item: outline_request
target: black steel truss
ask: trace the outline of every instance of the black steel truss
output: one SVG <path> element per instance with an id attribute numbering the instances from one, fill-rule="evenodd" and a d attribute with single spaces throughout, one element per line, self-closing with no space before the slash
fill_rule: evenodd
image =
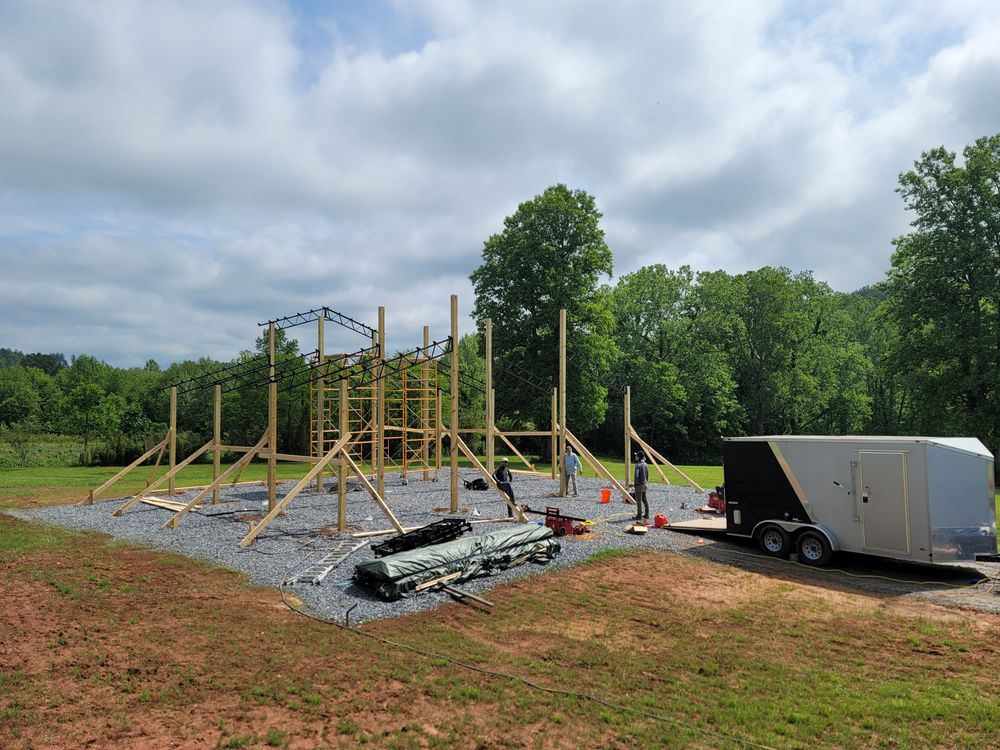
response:
<path id="1" fill-rule="evenodd" d="M 367 337 L 377 336 L 377 330 L 352 318 L 325 306 L 315 309 L 286 316 L 258 324 L 259 327 L 268 326 L 274 322 L 276 329 L 286 329 L 314 321 L 321 317 Z"/>

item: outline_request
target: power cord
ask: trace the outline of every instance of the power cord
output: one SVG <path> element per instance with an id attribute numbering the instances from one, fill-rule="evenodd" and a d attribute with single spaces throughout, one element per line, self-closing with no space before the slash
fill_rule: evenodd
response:
<path id="1" fill-rule="evenodd" d="M 590 701 L 614 710 L 682 727 L 709 737 L 733 743 L 741 746 L 763 750 L 776 750 L 776 748 L 732 735 L 703 728 L 677 718 L 653 713 L 625 705 L 613 703 L 592 694 L 545 686 L 523 677 L 509 673 L 479 667 L 448 656 L 389 639 L 334 620 L 322 617 L 293 605 L 286 597 L 283 581 L 279 588 L 283 603 L 295 613 L 395 648 L 409 651 L 429 659 L 441 660 L 462 668 L 485 675 L 510 680 L 542 692 Z"/>

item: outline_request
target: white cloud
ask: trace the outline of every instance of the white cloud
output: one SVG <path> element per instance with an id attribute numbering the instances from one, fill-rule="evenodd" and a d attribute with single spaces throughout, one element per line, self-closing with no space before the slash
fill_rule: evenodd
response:
<path id="1" fill-rule="evenodd" d="M 422 324 L 447 333 L 448 296 L 457 291 L 465 314 L 473 305 L 468 281 L 484 241 L 519 204 L 558 180 L 587 190 L 598 198 L 619 274 L 653 261 L 736 272 L 770 263 L 810 270 L 843 290 L 878 280 L 889 263 L 890 240 L 908 225 L 894 182 L 923 150 L 943 143 L 956 150 L 1000 124 L 998 13 L 994 2 L 803 3 L 554 3 L 402 2 L 309 19 L 276 2 L 23 2 L 0 5 L 0 306 L 0 347 L 97 353 L 120 364 L 198 355 L 225 357 L 252 344 L 258 320 L 326 304 L 369 323 L 385 304 L 392 347 L 419 344 Z"/>

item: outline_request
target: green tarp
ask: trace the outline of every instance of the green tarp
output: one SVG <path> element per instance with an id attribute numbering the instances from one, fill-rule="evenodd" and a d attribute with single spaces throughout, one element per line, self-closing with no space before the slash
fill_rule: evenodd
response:
<path id="1" fill-rule="evenodd" d="M 355 578 L 358 583 L 374 590 L 386 599 L 396 599 L 410 593 L 420 584 L 455 573 L 459 574 L 447 582 L 452 584 L 478 577 L 491 575 L 533 559 L 547 561 L 560 552 L 560 546 L 549 527 L 525 524 L 487 534 L 462 538 L 439 544 L 398 553 L 356 564 Z"/>

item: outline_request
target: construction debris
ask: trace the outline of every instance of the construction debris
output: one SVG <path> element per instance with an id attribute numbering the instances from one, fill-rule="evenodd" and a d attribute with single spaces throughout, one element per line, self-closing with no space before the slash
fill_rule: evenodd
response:
<path id="1" fill-rule="evenodd" d="M 492 575 L 528 561 L 549 562 L 561 549 L 550 528 L 532 525 L 519 525 L 513 528 L 400 552 L 358 564 L 355 569 L 355 581 L 360 585 L 370 589 L 387 599 L 395 599 L 442 584 L 454 585 L 473 578 Z"/>
<path id="2" fill-rule="evenodd" d="M 472 530 L 471 524 L 463 518 L 446 518 L 415 529 L 372 546 L 372 550 L 376 557 L 380 557 L 453 540 L 459 537 L 466 532 Z"/>

